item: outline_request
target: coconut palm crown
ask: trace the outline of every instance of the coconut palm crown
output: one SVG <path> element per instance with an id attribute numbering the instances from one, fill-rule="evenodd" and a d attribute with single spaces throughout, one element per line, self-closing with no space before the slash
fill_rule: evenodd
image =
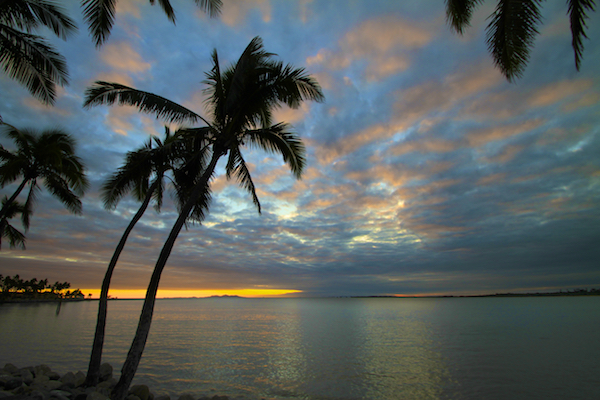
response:
<path id="1" fill-rule="evenodd" d="M 8 184 L 20 180 L 19 185 L 0 210 L 0 224 L 6 216 L 10 206 L 27 186 L 29 187 L 27 198 L 24 204 L 25 209 L 22 215 L 24 226 L 29 226 L 29 217 L 33 212 L 33 208 L 40 190 L 40 181 L 44 184 L 45 188 L 55 197 L 60 200 L 67 209 L 76 214 L 81 213 L 82 205 L 80 199 L 88 185 L 84 166 L 80 159 L 75 153 L 75 141 L 69 134 L 57 129 L 46 130 L 41 133 L 31 130 L 19 130 L 6 124 L 1 127 L 7 137 L 12 139 L 16 146 L 16 151 L 11 152 L 3 148 L 0 153 L 2 164 L 0 164 L 0 187 L 4 187 Z"/>
<path id="2" fill-rule="evenodd" d="M 305 165 L 305 149 L 299 137 L 284 123 L 272 123 L 272 112 L 283 104 L 296 109 L 304 100 L 323 101 L 323 95 L 318 83 L 302 69 L 273 60 L 274 54 L 264 51 L 262 41 L 259 37 L 255 37 L 246 48 L 236 63 L 222 71 L 216 50 L 212 54 L 213 68 L 206 75 L 207 104 L 210 110 L 210 117 L 206 119 L 195 113 L 162 97 L 121 85 L 104 82 L 98 82 L 86 92 L 85 106 L 116 103 L 136 106 L 140 111 L 154 114 L 169 121 L 186 122 L 204 121 L 208 126 L 200 128 L 182 128 L 178 132 L 192 142 L 196 151 L 187 154 L 185 162 L 175 175 L 179 187 L 179 215 L 161 251 L 149 284 L 136 334 L 121 372 L 121 377 L 111 394 L 112 400 L 122 400 L 126 395 L 142 355 L 149 332 L 160 277 L 179 233 L 189 217 L 195 213 L 210 187 L 217 163 L 221 157 L 227 156 L 226 173 L 228 178 L 234 177 L 243 188 L 249 191 L 254 203 L 260 212 L 260 204 L 248 167 L 242 154 L 242 147 L 249 146 L 260 148 L 273 153 L 280 153 L 294 175 L 299 178 Z M 209 204 L 203 203 L 205 210 Z"/>
<path id="3" fill-rule="evenodd" d="M 42 26 L 49 28 L 58 38 L 65 39 L 77 29 L 74 21 L 64 14 L 63 10 L 52 2 L 44 0 L 1 0 L 0 5 L 0 68 L 11 78 L 16 80 L 25 86 L 31 94 L 45 104 L 54 104 L 56 96 L 56 85 L 65 86 L 68 82 L 68 74 L 65 58 L 61 55 L 42 37 L 31 32 Z"/>
<path id="4" fill-rule="evenodd" d="M 26 211 L 25 206 L 16 201 L 8 204 L 8 197 L 4 196 L 1 203 L 1 207 L 6 210 L 0 223 L 0 227 L 2 227 L 2 231 L 0 233 L 0 237 L 8 239 L 10 248 L 14 248 L 19 247 L 24 250 L 26 239 L 25 235 L 10 224 L 9 220 L 20 214 L 23 216 Z"/>
<path id="5" fill-rule="evenodd" d="M 496 65 L 509 81 L 521 77 L 528 62 L 531 50 L 538 32 L 538 27 L 542 19 L 540 8 L 541 0 L 499 0 L 495 10 L 490 16 L 486 32 L 488 48 Z M 586 26 L 587 13 L 595 11 L 595 0 L 567 0 L 567 11 L 569 15 L 576 70 L 580 69 L 584 47 L 582 38 L 588 38 L 585 32 Z M 447 19 L 451 26 L 457 33 L 462 34 L 469 25 L 474 11 L 484 0 L 446 0 L 446 11 Z"/>

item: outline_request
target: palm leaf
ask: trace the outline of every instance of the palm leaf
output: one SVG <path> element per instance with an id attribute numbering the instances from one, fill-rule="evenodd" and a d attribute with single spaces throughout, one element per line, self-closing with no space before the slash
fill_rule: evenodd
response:
<path id="1" fill-rule="evenodd" d="M 68 82 L 68 74 L 65 59 L 50 46 L 42 37 L 18 31 L 5 25 L 0 25 L 0 65 L 8 76 L 26 86 L 30 93 L 46 104 L 53 104 L 56 96 L 55 82 L 64 87 Z"/>
<path id="2" fill-rule="evenodd" d="M 222 5 L 222 1 L 220 0 L 195 0 L 195 3 L 204 11 L 209 14 L 210 17 L 215 17 L 220 14 Z"/>
<path id="3" fill-rule="evenodd" d="M 117 83 L 110 83 L 102 81 L 96 81 L 94 85 L 88 88 L 85 93 L 85 98 L 84 107 L 87 108 L 98 105 L 112 105 L 117 102 L 120 105 L 130 105 L 135 107 L 142 112 L 156 115 L 157 118 L 161 118 L 171 123 L 187 121 L 195 122 L 199 119 L 205 121 L 202 117 L 190 110 L 178 104 L 160 96 L 128 87 Z"/>
<path id="4" fill-rule="evenodd" d="M 253 202 L 256 206 L 259 213 L 261 213 L 261 207 L 260 202 L 256 194 L 256 189 L 251 177 L 250 171 L 248 169 L 244 159 L 238 147 L 230 149 L 228 160 L 226 167 L 226 173 L 227 179 L 231 179 L 232 175 L 236 177 L 239 185 L 251 194 Z"/>
<path id="5" fill-rule="evenodd" d="M 89 24 L 89 31 L 95 42 L 96 47 L 100 47 L 108 38 L 112 27 L 114 23 L 115 12 L 116 8 L 116 0 L 83 0 L 82 3 L 84 19 Z"/>
<path id="6" fill-rule="evenodd" d="M 575 64 L 578 71 L 581 64 L 584 46 L 583 45 L 583 37 L 588 38 L 585 33 L 585 29 L 587 26 L 585 20 L 588 18 L 585 11 L 594 11 L 595 3 L 593 0 L 568 0 L 568 10 L 572 35 L 572 46 L 574 50 Z"/>
<path id="7" fill-rule="evenodd" d="M 44 176 L 44 181 L 46 189 L 55 197 L 59 199 L 68 210 L 76 214 L 81 214 L 82 210 L 82 203 L 78 196 L 69 189 L 69 182 L 57 174 Z"/>
<path id="8" fill-rule="evenodd" d="M 446 0 L 446 18 L 452 28 L 459 34 L 463 34 L 465 28 L 469 26 L 474 11 L 477 6 L 482 3 L 482 0 Z"/>
<path id="9" fill-rule="evenodd" d="M 301 179 L 301 175 L 306 163 L 306 151 L 304 145 L 298 136 L 294 133 L 286 131 L 290 127 L 284 123 L 280 123 L 269 128 L 254 130 L 246 132 L 245 136 L 248 140 L 249 144 L 255 145 L 268 152 L 281 154 L 285 163 L 289 165 L 290 169 L 297 179 Z"/>
<path id="10" fill-rule="evenodd" d="M 175 23 L 176 18 L 175 17 L 175 13 L 171 5 L 169 0 L 158 0 L 159 3 L 164 12 L 167 16 L 170 21 L 174 23 Z M 154 0 L 150 0 L 150 4 L 154 4 Z"/>
<path id="11" fill-rule="evenodd" d="M 535 37 L 538 33 L 537 25 L 540 21 L 541 17 L 538 7 L 540 0 L 500 0 L 494 13 L 490 16 L 491 20 L 487 29 L 487 41 L 489 50 L 495 63 L 509 81 L 521 76 L 527 63 Z"/>
<path id="12" fill-rule="evenodd" d="M 9 244 L 10 248 L 15 248 L 19 247 L 25 251 L 26 245 L 25 247 L 26 238 L 24 234 L 19 231 L 11 225 L 6 222 L 4 226 L 4 230 L 1 235 L 9 240 Z"/>

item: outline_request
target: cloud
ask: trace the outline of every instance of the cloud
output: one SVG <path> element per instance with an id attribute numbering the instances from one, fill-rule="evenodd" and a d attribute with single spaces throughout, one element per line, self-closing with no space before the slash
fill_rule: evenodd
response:
<path id="1" fill-rule="evenodd" d="M 307 65 L 321 65 L 330 70 L 340 70 L 345 69 L 358 62 L 365 62 L 364 78 L 368 81 L 379 81 L 399 72 L 404 71 L 409 67 L 410 63 L 407 53 L 425 46 L 431 41 L 433 36 L 430 30 L 424 27 L 394 16 L 386 16 L 378 18 L 367 20 L 354 29 L 346 33 L 343 38 L 339 41 L 337 50 L 322 49 L 315 55 L 307 59 Z"/>
<path id="2" fill-rule="evenodd" d="M 271 21 L 271 14 L 272 12 L 269 0 L 247 0 L 245 1 L 225 1 L 222 8 L 221 19 L 225 24 L 231 27 L 238 27 L 244 19 L 246 19 L 248 14 L 255 10 L 259 11 L 262 17 L 262 22 L 267 23 Z"/>
<path id="3" fill-rule="evenodd" d="M 129 43 L 123 42 L 118 43 L 109 43 L 102 47 L 101 54 L 101 59 L 109 66 L 119 71 L 125 71 L 131 73 L 141 73 L 151 69 L 151 64 L 143 60 L 139 53 L 133 49 Z"/>

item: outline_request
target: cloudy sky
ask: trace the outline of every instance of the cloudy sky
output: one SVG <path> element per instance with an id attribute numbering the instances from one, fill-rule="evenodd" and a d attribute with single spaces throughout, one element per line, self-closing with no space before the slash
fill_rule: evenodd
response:
<path id="1" fill-rule="evenodd" d="M 364 295 L 469 294 L 600 287 L 600 39 L 600 13 L 591 15 L 581 72 L 575 70 L 565 2 L 554 0 L 543 3 L 544 22 L 525 73 L 516 83 L 508 83 L 494 66 L 485 46 L 486 17 L 494 10 L 491 1 L 478 8 L 471 28 L 461 38 L 446 25 L 444 1 L 225 0 L 221 17 L 209 20 L 190 0 L 172 0 L 178 19 L 174 26 L 157 6 L 150 6 L 147 0 L 119 0 L 115 26 L 107 44 L 96 50 L 82 20 L 78 1 L 64 1 L 68 14 L 78 22 L 79 32 L 67 41 L 52 40 L 69 64 L 70 85 L 60 90 L 55 108 L 44 107 L 17 83 L 0 74 L 0 113 L 5 121 L 19 128 L 63 128 L 77 139 L 79 153 L 87 165 L 91 186 L 85 197 L 83 215 L 71 215 L 51 196 L 42 194 L 33 215 L 26 251 L 3 248 L 0 254 L 0 274 L 68 281 L 88 293 L 97 294 L 108 262 L 121 234 L 139 205 L 128 196 L 115 211 L 105 211 L 98 193 L 101 183 L 122 164 L 125 153 L 141 146 L 152 135 L 164 135 L 163 122 L 125 106 L 82 108 L 84 90 L 97 80 L 115 81 L 164 96 L 204 115 L 201 80 L 210 68 L 210 51 L 217 48 L 222 65 L 234 62 L 253 37 L 262 36 L 266 50 L 314 75 L 326 95 L 325 103 L 306 103 L 299 110 L 279 109 L 276 119 L 291 123 L 308 147 L 308 166 L 301 181 L 294 179 L 279 157 L 250 149 L 245 149 L 264 212 L 259 215 L 246 192 L 219 174 L 212 184 L 214 198 L 206 222 L 181 233 L 163 275 L 159 297 L 221 294 Z M 142 297 L 157 256 L 177 213 L 169 200 L 160 215 L 150 208 L 133 232 L 113 277 L 111 294 L 121 297 Z M 13 193 L 15 185 L 1 189 L 0 195 Z"/>

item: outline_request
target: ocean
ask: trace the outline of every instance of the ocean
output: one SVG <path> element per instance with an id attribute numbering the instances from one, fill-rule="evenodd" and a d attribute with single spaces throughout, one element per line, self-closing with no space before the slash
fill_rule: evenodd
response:
<path id="1" fill-rule="evenodd" d="M 134 383 L 146 383 L 155 394 L 169 394 L 175 400 L 179 394 L 245 396 L 251 398 L 321 400 L 366 399 L 600 399 L 600 296 L 583 297 L 467 298 L 347 298 L 245 299 L 241 298 L 167 299 L 157 301 L 151 333 Z M 53 303 L 0 305 L 0 364 L 12 363 L 19 367 L 46 364 L 59 373 L 86 371 L 92 341 L 98 303 L 94 301 L 62 304 L 59 311 Z M 117 377 L 131 342 L 142 305 L 142 300 L 109 301 L 107 334 L 103 361 L 111 363 Z"/>

